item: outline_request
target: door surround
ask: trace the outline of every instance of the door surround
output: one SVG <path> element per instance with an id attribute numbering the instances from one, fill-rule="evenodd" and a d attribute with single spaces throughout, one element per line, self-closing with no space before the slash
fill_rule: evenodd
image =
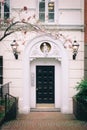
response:
<path id="1" fill-rule="evenodd" d="M 34 59 L 40 58 L 44 59 L 42 58 L 47 58 L 47 55 L 41 55 L 40 56 L 39 51 L 38 52 L 37 51 L 38 55 L 36 53 L 33 49 L 34 47 L 38 50 L 37 48 L 41 45 L 38 45 L 43 42 L 47 42 L 52 44 L 50 45 L 56 45 L 55 50 L 51 50 L 55 52 L 55 56 L 54 53 L 49 53 L 49 57 L 51 58 L 55 58 L 57 60 L 61 62 L 61 70 L 62 76 L 61 80 L 62 78 L 61 85 L 61 112 L 64 113 L 69 113 L 69 104 L 68 89 L 69 89 L 68 86 L 68 58 L 66 49 L 64 48 L 62 42 L 59 40 L 54 39 L 49 36 L 47 36 L 44 34 L 45 35 L 41 35 L 36 37 L 30 41 L 29 42 L 26 46 L 24 51 L 23 66 L 24 83 L 23 86 L 23 104 L 22 113 L 29 113 L 30 111 L 30 99 L 31 101 L 30 92 L 30 81 L 31 77 L 30 72 L 30 65 L 31 61 L 35 60 Z M 59 52 L 59 54 L 56 53 Z"/>

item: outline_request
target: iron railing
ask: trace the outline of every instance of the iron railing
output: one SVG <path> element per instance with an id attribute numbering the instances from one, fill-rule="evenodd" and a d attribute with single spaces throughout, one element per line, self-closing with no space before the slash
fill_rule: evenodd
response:
<path id="1" fill-rule="evenodd" d="M 8 120 L 16 119 L 18 110 L 18 99 L 15 97 L 7 93 L 5 96 L 5 121 L 10 121 Z"/>
<path id="2" fill-rule="evenodd" d="M 9 82 L 3 85 L 0 85 L 0 97 L 3 98 L 4 98 L 7 93 L 9 94 L 9 90 L 10 84 L 12 82 Z"/>
<path id="3" fill-rule="evenodd" d="M 18 110 L 18 99 L 15 97 L 11 95 L 10 96 L 9 90 L 10 84 L 11 82 L 7 83 L 3 85 L 0 85 L 0 107 L 1 105 L 4 109 L 3 113 L 4 111 L 4 120 L 2 121 L 8 121 L 14 119 L 16 119 Z"/>

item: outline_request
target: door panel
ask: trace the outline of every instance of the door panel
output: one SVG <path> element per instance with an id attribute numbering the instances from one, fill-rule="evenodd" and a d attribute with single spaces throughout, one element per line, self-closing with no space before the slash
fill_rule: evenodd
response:
<path id="1" fill-rule="evenodd" d="M 36 103 L 54 103 L 54 66 L 36 66 Z"/>

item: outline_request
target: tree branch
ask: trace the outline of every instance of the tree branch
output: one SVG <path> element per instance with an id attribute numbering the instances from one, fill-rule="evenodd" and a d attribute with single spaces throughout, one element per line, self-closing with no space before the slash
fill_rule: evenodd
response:
<path id="1" fill-rule="evenodd" d="M 7 36 L 13 33 L 17 30 L 14 30 L 14 31 L 10 31 L 11 29 L 14 26 L 17 24 L 20 23 L 20 21 L 16 21 L 16 22 L 10 24 L 5 30 L 3 36 L 0 38 L 0 41 L 1 41 L 6 38 Z M 9 31 L 10 31 L 10 32 Z"/>
<path id="2" fill-rule="evenodd" d="M 0 38 L 0 42 L 1 41 L 9 35 L 15 32 L 13 31 L 10 32 L 5 34 Z"/>
<path id="3" fill-rule="evenodd" d="M 11 28 L 12 27 L 17 24 L 21 22 L 17 21 L 13 23 L 8 26 L 5 31 L 4 34 L 5 35 Z"/>
<path id="4" fill-rule="evenodd" d="M 38 31 L 42 31 L 42 30 L 39 26 L 31 24 L 32 23 L 24 22 L 17 21 L 15 22 L 10 24 L 5 30 L 3 35 L 1 36 L 0 41 L 1 41 L 7 37 L 9 35 L 17 31 L 19 31 L 23 30 L 24 26 L 22 25 L 23 26 L 18 26 L 18 27 L 14 29 L 13 27 L 13 29 L 11 28 L 18 24 L 21 24 L 19 25 L 24 24 L 29 28 L 25 28 L 27 29 L 30 28 L 28 29 L 35 31 L 33 30 Z"/>

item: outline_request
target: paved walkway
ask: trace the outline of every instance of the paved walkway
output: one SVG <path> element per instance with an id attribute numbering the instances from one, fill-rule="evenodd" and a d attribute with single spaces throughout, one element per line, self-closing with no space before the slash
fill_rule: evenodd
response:
<path id="1" fill-rule="evenodd" d="M 1 130 L 87 130 L 87 123 L 83 121 L 79 121 L 75 119 L 75 117 L 71 114 L 62 114 L 59 112 L 31 112 L 27 115 L 22 115 L 20 114 L 17 119 L 18 120 L 14 120 L 6 123 L 2 126 Z"/>

